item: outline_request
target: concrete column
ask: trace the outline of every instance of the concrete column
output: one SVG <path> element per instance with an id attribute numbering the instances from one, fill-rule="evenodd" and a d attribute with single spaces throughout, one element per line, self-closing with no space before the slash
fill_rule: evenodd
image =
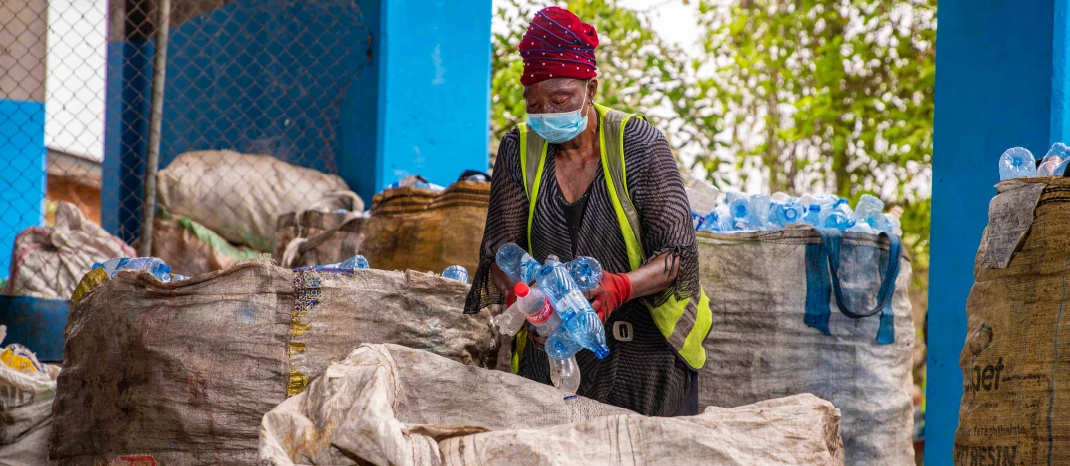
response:
<path id="1" fill-rule="evenodd" d="M 997 160 L 1003 151 L 1014 146 L 1026 147 L 1039 157 L 1045 153 L 1053 140 L 1063 139 L 1065 134 L 1061 108 L 1065 108 L 1065 76 L 1060 70 L 1066 66 L 1064 39 L 1066 18 L 1066 0 L 1051 2 L 1025 2 L 1010 0 L 948 0 L 940 1 L 937 58 L 932 229 L 929 313 L 927 406 L 925 463 L 930 466 L 951 465 L 962 390 L 962 375 L 959 364 L 966 328 L 965 303 L 973 282 L 973 262 L 987 218 L 988 203 L 995 194 L 994 184 L 998 182 Z"/>
<path id="2" fill-rule="evenodd" d="M 42 225 L 44 218 L 44 203 L 46 187 L 46 149 L 44 144 L 47 11 L 46 0 L 8 0 L 0 10 L 0 276 L 6 276 L 9 269 L 13 242 L 16 235 L 25 228 Z"/>

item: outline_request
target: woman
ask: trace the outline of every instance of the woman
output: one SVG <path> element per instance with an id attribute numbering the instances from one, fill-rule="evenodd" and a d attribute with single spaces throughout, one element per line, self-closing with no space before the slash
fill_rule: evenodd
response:
<path id="1" fill-rule="evenodd" d="M 522 79 L 529 120 L 501 140 L 493 175 L 490 204 L 478 271 L 465 310 L 471 314 L 490 304 L 513 301 L 511 280 L 494 263 L 496 251 L 504 243 L 515 242 L 541 262 L 552 255 L 565 262 L 581 255 L 597 258 L 605 272 L 599 287 L 587 294 L 605 325 L 610 354 L 602 360 L 586 349 L 576 355 L 581 374 L 580 395 L 649 415 L 697 415 L 697 373 L 707 357 L 701 343 L 710 329 L 711 311 L 699 285 L 696 241 L 688 203 L 676 163 L 663 134 L 641 119 L 594 104 L 598 86 L 594 49 L 599 45 L 596 30 L 566 10 L 552 6 L 536 13 L 520 46 L 525 69 Z M 549 384 L 548 363 L 540 341 L 523 331 L 514 341 L 514 371 L 525 377 Z"/>

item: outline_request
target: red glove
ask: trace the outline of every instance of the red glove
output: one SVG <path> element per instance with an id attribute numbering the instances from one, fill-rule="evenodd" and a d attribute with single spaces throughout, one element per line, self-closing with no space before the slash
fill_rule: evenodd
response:
<path id="1" fill-rule="evenodd" d="M 587 296 L 591 301 L 592 307 L 596 312 L 604 324 L 608 319 L 609 315 L 630 299 L 633 291 L 631 282 L 627 275 L 604 272 L 602 278 L 598 287 L 587 292 Z"/>
<path id="2" fill-rule="evenodd" d="M 517 295 L 514 290 L 510 290 L 506 295 L 505 300 L 505 307 L 507 308 L 513 305 L 517 300 Z"/>

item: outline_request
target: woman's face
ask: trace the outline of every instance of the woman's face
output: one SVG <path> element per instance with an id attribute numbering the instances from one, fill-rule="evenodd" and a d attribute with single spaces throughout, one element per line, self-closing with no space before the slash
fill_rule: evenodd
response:
<path id="1" fill-rule="evenodd" d="M 564 113 L 579 110 L 585 103 L 593 101 L 597 85 L 597 80 L 593 79 L 589 81 L 569 78 L 553 78 L 525 87 L 523 94 L 526 101 L 526 110 L 528 114 Z"/>

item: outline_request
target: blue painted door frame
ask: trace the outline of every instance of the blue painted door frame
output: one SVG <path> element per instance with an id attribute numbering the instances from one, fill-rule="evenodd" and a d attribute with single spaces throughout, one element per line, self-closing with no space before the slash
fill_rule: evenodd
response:
<path id="1" fill-rule="evenodd" d="M 1012 146 L 1024 146 L 1039 157 L 1045 153 L 1052 142 L 1066 140 L 1070 123 L 1066 115 L 1068 91 L 1067 54 L 1067 0 L 1043 1 L 997 0 L 941 0 L 938 15 L 934 137 L 932 232 L 929 313 L 926 442 L 926 465 L 951 465 L 963 383 L 958 361 L 966 333 L 965 303 L 973 282 L 973 261 L 987 218 L 987 208 L 998 181 L 997 161 L 1002 152 Z"/>

